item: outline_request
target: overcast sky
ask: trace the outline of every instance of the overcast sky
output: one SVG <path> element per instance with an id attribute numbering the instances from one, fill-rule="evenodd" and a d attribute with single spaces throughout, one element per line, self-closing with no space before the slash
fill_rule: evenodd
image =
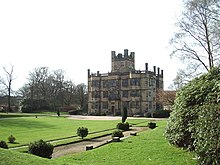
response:
<path id="1" fill-rule="evenodd" d="M 123 53 L 124 49 L 128 49 L 131 52 L 135 52 L 135 69 L 145 70 L 145 63 L 149 63 L 149 69 L 153 69 L 154 65 L 164 70 L 164 83 L 166 90 L 176 76 L 176 72 L 181 64 L 177 59 L 170 59 L 169 39 L 173 36 L 175 26 L 174 25 L 181 9 L 180 0 L 58 0 L 2 0 L 0 3 L 0 72 L 3 77 L 3 71 L 2 67 L 6 67 L 10 68 L 10 64 L 14 66 L 14 74 L 16 78 L 13 82 L 14 89 L 20 88 L 27 80 L 28 75 L 34 68 L 46 66 L 51 70 L 62 69 L 66 72 L 66 78 L 71 80 L 76 84 L 83 83 L 87 84 L 87 68 L 94 72 L 105 73 L 111 71 L 111 51 L 116 51 L 116 53 Z"/>

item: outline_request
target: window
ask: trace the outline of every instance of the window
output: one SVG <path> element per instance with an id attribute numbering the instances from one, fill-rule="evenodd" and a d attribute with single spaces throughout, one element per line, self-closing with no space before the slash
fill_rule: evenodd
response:
<path id="1" fill-rule="evenodd" d="M 150 90 L 148 93 L 149 98 L 150 97 L 152 97 L 152 94 Z"/>
<path id="2" fill-rule="evenodd" d="M 155 85 L 155 80 L 152 76 L 150 79 L 149 77 L 149 85 L 150 87 Z"/>
<path id="3" fill-rule="evenodd" d="M 130 92 L 130 96 L 133 97 L 139 97 L 140 95 L 140 91 L 138 90 L 133 90 Z"/>
<path id="4" fill-rule="evenodd" d="M 100 92 L 97 91 L 93 91 L 92 94 L 92 98 L 100 98 Z"/>
<path id="5" fill-rule="evenodd" d="M 132 101 L 131 104 L 131 108 L 139 108 L 140 106 L 140 102 L 138 101 Z"/>
<path id="6" fill-rule="evenodd" d="M 120 99 L 120 96 L 118 91 L 112 91 L 110 92 L 109 93 L 109 97 L 107 97 L 111 100 L 116 100 Z"/>
<path id="7" fill-rule="evenodd" d="M 115 87 L 116 85 L 116 80 L 109 80 L 108 82 L 108 86 L 111 87 Z"/>
<path id="8" fill-rule="evenodd" d="M 133 78 L 130 80 L 130 84 L 134 86 L 140 86 L 140 78 Z"/>
<path id="9" fill-rule="evenodd" d="M 104 81 L 103 82 L 103 88 L 107 88 L 108 86 L 108 81 L 106 80 Z"/>
<path id="10" fill-rule="evenodd" d="M 108 98 L 108 91 L 103 91 L 103 98 Z"/>
<path id="11" fill-rule="evenodd" d="M 128 97 L 128 91 L 122 91 L 122 96 L 124 97 Z"/>
<path id="12" fill-rule="evenodd" d="M 124 87 L 128 87 L 128 79 L 123 79 L 122 82 L 122 86 Z"/>
<path id="13" fill-rule="evenodd" d="M 152 105 L 152 101 L 149 101 L 149 110 L 152 110 L 153 106 Z"/>
<path id="14" fill-rule="evenodd" d="M 92 104 L 92 109 L 99 109 L 99 103 L 96 102 Z"/>
<path id="15" fill-rule="evenodd" d="M 103 110 L 104 109 L 108 109 L 108 102 L 103 102 L 102 105 Z"/>
<path id="16" fill-rule="evenodd" d="M 93 80 L 92 83 L 92 87 L 100 87 L 100 81 L 98 80 Z"/>

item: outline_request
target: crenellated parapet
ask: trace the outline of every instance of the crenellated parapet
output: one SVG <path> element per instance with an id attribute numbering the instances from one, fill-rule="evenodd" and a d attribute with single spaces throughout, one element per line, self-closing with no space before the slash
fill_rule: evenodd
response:
<path id="1" fill-rule="evenodd" d="M 132 60 L 134 61 L 135 57 L 135 52 L 130 52 L 130 56 L 128 50 L 129 49 L 124 49 L 124 54 L 120 53 L 118 53 L 118 55 L 116 55 L 116 51 L 111 51 L 112 60 L 114 61 L 115 60 L 129 60 L 127 59 Z"/>
<path id="2" fill-rule="evenodd" d="M 135 53 L 133 52 L 129 53 L 131 54 L 129 55 L 128 49 L 124 49 L 124 54 L 119 53 L 117 56 L 115 51 L 113 51 L 111 52 L 112 58 L 111 60 L 112 64 L 112 72 L 129 72 L 133 70 L 135 70 Z"/>

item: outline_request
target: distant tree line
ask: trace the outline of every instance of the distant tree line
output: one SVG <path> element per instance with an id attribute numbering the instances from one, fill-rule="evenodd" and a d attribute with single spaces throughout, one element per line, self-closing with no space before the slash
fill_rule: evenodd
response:
<path id="1" fill-rule="evenodd" d="M 24 86 L 17 91 L 16 95 L 21 97 L 22 99 L 20 106 L 22 111 L 24 112 L 49 111 L 58 111 L 79 110 L 87 112 L 87 87 L 84 83 L 76 85 L 70 80 L 66 79 L 65 72 L 61 69 L 51 71 L 48 67 L 39 67 L 34 69 L 29 74 L 27 78 L 28 82 L 24 84 Z M 8 95 L 2 91 L 1 94 L 2 96 Z M 10 85 L 14 83 L 12 81 Z M 0 85 L 5 85 L 1 83 Z M 2 81 L 3 83 L 3 78 Z"/>

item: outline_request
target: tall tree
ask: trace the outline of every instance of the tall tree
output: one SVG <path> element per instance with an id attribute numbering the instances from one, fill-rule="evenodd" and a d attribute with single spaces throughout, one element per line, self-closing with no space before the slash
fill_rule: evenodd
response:
<path id="1" fill-rule="evenodd" d="M 56 110 L 56 103 L 59 104 L 60 107 L 63 107 L 64 105 L 64 81 L 65 81 L 64 79 L 65 75 L 63 70 L 59 69 L 58 70 L 54 70 L 52 74 L 51 73 L 51 77 L 53 77 L 52 83 L 53 91 L 53 102 L 54 110 Z"/>
<path id="2" fill-rule="evenodd" d="M 87 102 L 87 86 L 83 83 L 76 86 L 76 96 L 78 99 L 78 103 L 79 101 L 80 108 L 84 110 Z"/>
<path id="3" fill-rule="evenodd" d="M 177 75 L 176 76 L 173 80 L 173 82 L 169 87 L 170 90 L 176 90 L 176 91 L 183 87 L 183 86 L 189 82 L 189 80 L 193 79 L 192 78 L 192 75 L 191 74 L 187 75 L 185 71 L 181 69 L 180 68 L 177 72 Z"/>
<path id="4" fill-rule="evenodd" d="M 220 0 L 184 0 L 184 10 L 181 18 L 177 21 L 178 32 L 176 32 L 174 36 L 170 41 L 170 42 L 173 47 L 173 51 L 171 55 L 177 57 L 187 64 L 186 75 L 191 76 L 196 76 L 211 69 L 211 68 L 219 63 L 220 59 L 220 27 Z"/>
<path id="5" fill-rule="evenodd" d="M 3 86 L 3 91 L 6 93 L 7 97 L 7 112 L 11 112 L 12 111 L 11 106 L 11 102 L 12 86 L 12 82 L 14 79 L 13 73 L 14 69 L 14 66 L 11 66 L 10 69 L 8 69 L 5 67 L 3 67 L 3 69 L 5 73 L 5 77 L 6 77 L 5 79 L 1 78 L 1 83 L 2 83 L 4 87 Z"/>

